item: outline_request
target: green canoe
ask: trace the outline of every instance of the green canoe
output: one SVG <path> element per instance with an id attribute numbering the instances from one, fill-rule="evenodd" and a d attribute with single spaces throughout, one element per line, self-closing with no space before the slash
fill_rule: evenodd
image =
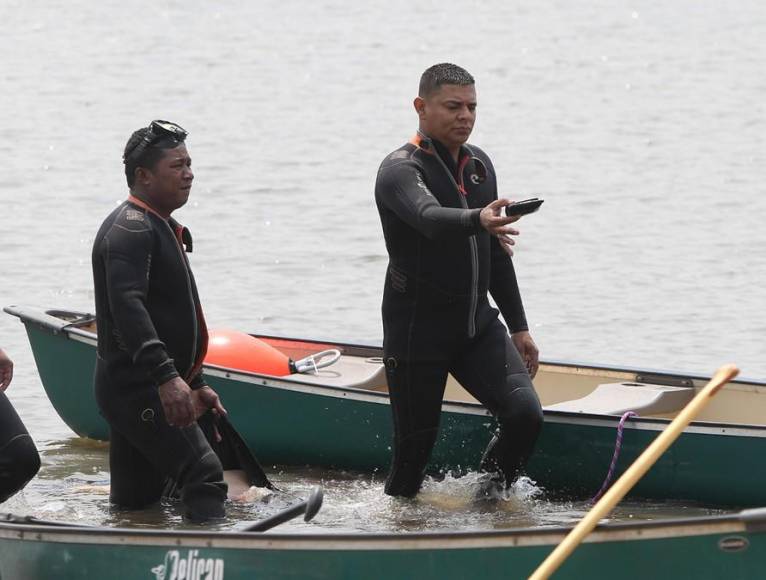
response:
<path id="1" fill-rule="evenodd" d="M 0 518 L 0 548 L 0 578 L 34 580 L 100 580 L 104 578 L 142 578 L 161 580 L 306 580 L 331 578 L 335 580 L 388 580 L 392 579 L 459 580 L 476 576 L 486 580 L 513 580 L 526 578 L 565 536 L 567 528 L 472 532 L 374 534 L 293 534 L 70 527 L 9 516 Z M 766 547 L 766 509 L 753 509 L 730 515 L 626 524 L 603 524 L 596 529 L 553 576 L 557 580 L 645 580 L 649 578 L 709 580 L 753 580 L 763 578 Z"/>
<path id="2" fill-rule="evenodd" d="M 391 451 L 391 421 L 380 347 L 269 337 L 259 337 L 294 359 L 332 347 L 343 353 L 338 363 L 314 373 L 277 377 L 206 364 L 205 377 L 221 397 L 235 425 L 263 464 L 310 465 L 366 470 L 387 470 Z M 545 426 L 528 469 L 528 475 L 549 492 L 579 498 L 591 496 L 600 488 L 613 454 L 620 414 L 632 409 L 639 417 L 627 420 L 616 478 L 646 447 L 705 382 L 707 377 L 566 363 L 545 362 L 534 382 L 545 408 Z M 736 380 L 726 386 L 634 488 L 629 497 L 682 500 L 741 507 L 766 505 L 766 462 L 746 460 L 766 456 L 766 382 Z M 91 391 L 97 333 L 91 317 L 80 313 L 8 306 L 5 311 L 20 318 L 25 325 L 43 385 L 56 411 L 78 436 L 107 440 L 107 426 L 98 413 Z M 474 470 L 495 426 L 492 417 L 450 378 L 443 405 L 441 433 L 430 464 L 433 469 Z"/>

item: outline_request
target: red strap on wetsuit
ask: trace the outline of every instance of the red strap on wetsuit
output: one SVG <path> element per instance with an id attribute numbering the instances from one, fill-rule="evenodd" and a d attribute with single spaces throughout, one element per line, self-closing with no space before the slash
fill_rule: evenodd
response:
<path id="1" fill-rule="evenodd" d="M 461 159 L 457 169 L 458 177 L 458 187 L 460 192 L 463 196 L 467 196 L 468 193 L 464 185 L 464 181 L 463 176 L 464 170 L 467 164 L 471 157 L 465 154 Z"/>
<path id="2" fill-rule="evenodd" d="M 459 162 L 457 172 L 458 179 L 457 180 L 458 189 L 463 196 L 467 196 L 468 193 L 464 185 L 463 173 L 467 164 L 470 159 L 470 155 L 464 154 Z M 426 153 L 431 154 L 439 154 L 430 147 L 423 147 L 422 144 L 423 140 L 420 134 L 416 133 L 410 140 L 409 142 Z"/>

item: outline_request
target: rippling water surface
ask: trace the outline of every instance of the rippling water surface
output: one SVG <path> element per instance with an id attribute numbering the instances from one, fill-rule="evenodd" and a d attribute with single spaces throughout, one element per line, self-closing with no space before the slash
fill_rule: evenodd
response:
<path id="1" fill-rule="evenodd" d="M 476 76 L 480 115 L 472 139 L 492 156 L 504 195 L 517 199 L 537 194 L 547 200 L 540 212 L 523 220 L 515 261 L 532 330 L 544 357 L 710 373 L 723 362 L 736 362 L 748 377 L 766 379 L 766 227 L 766 75 L 766 9 L 760 2 L 518 2 L 267 3 L 23 1 L 7 0 L 0 5 L 0 199 L 2 203 L 0 303 L 93 310 L 89 252 L 100 220 L 126 195 L 120 153 L 130 132 L 154 118 L 169 118 L 187 127 L 196 176 L 191 202 L 176 214 L 195 234 L 193 265 L 210 325 L 273 334 L 380 341 L 379 303 L 386 258 L 372 193 L 377 164 L 412 134 L 417 122 L 410 106 L 421 70 L 438 61 L 454 61 Z M 474 502 L 475 479 L 429 482 L 419 499 L 405 503 L 382 495 L 382 475 L 274 469 L 275 478 L 287 491 L 280 496 L 231 509 L 225 528 L 274 512 L 324 481 L 327 503 L 314 524 L 291 523 L 284 529 L 373 530 L 485 528 L 566 523 L 581 517 L 586 505 L 553 502 L 528 481 L 503 502 Z M 105 446 L 75 439 L 46 401 L 21 324 L 7 316 L 0 317 L 0 343 L 17 364 L 10 395 L 43 453 L 43 470 L 26 491 L 3 506 L 4 510 L 93 523 L 182 526 L 172 505 L 144 515 L 110 513 L 106 495 L 86 486 L 109 482 Z M 708 508 L 661 504 L 626 504 L 614 516 L 648 518 L 706 512 Z"/>

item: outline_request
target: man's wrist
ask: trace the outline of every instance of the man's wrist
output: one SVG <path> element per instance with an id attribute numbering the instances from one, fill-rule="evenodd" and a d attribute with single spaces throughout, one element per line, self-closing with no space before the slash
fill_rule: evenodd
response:
<path id="1" fill-rule="evenodd" d="M 171 358 L 156 367 L 151 374 L 153 380 L 158 387 L 166 383 L 171 380 L 180 376 Z"/>
<path id="2" fill-rule="evenodd" d="M 481 211 L 480 207 L 479 209 L 475 209 L 469 210 L 468 219 L 470 226 L 478 231 L 485 227 L 482 223 L 481 216 Z"/>

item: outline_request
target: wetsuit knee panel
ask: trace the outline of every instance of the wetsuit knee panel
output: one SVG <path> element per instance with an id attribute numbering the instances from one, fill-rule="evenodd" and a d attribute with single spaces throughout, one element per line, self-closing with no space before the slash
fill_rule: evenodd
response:
<path id="1" fill-rule="evenodd" d="M 213 518 L 222 518 L 225 514 L 224 503 L 227 497 L 228 487 L 223 478 L 223 470 L 219 458 L 211 451 L 200 458 L 186 473 L 181 484 L 181 498 L 185 508 L 185 517 L 193 521 L 204 521 Z"/>
<path id="2" fill-rule="evenodd" d="M 12 442 L 6 450 L 5 453 L 9 454 L 20 479 L 24 479 L 25 483 L 32 479 L 38 472 L 41 466 L 41 462 L 39 454 L 34 443 L 29 435 L 22 435 Z"/>
<path id="3" fill-rule="evenodd" d="M 497 417 L 498 421 L 506 427 L 515 430 L 513 431 L 523 430 L 532 434 L 538 433 L 543 423 L 543 415 L 542 408 L 538 396 L 531 386 L 527 388 L 518 388 L 512 391 L 508 396 L 504 398 L 502 406 L 498 411 Z"/>
<path id="4" fill-rule="evenodd" d="M 6 500 L 19 491 L 36 475 L 40 467 L 40 460 L 38 452 L 29 434 L 19 434 L 2 449 L 0 460 L 0 503 Z"/>
<path id="5" fill-rule="evenodd" d="M 211 482 L 209 483 L 223 482 L 223 468 L 220 460 L 216 454 L 211 450 L 203 455 L 200 459 L 191 464 L 182 476 L 182 482 Z"/>

